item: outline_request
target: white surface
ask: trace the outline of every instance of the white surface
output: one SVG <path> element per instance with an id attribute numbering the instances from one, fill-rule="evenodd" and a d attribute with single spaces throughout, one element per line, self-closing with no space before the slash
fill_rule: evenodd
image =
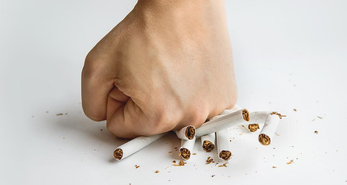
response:
<path id="1" fill-rule="evenodd" d="M 281 121 L 272 145 L 267 147 L 261 146 L 257 141 L 258 132 L 248 134 L 243 127 L 232 128 L 233 155 L 227 168 L 220 168 L 214 164 L 206 165 L 205 160 L 209 155 L 216 159 L 216 154 L 206 154 L 197 143 L 195 150 L 197 154 L 183 167 L 173 167 L 172 160 L 179 160 L 178 152 L 173 149 L 181 144 L 173 132 L 138 153 L 120 162 L 112 160 L 113 149 L 126 141 L 117 139 L 107 132 L 104 122 L 96 123 L 87 119 L 83 114 L 80 103 L 80 74 L 85 55 L 98 41 L 130 11 L 136 1 L 45 1 L 41 0 L 29 1 L 19 1 L 2 0 L 0 7 L 0 184 L 133 184 L 207 184 L 211 183 L 246 184 L 347 184 L 347 170 L 346 123 L 347 101 L 346 97 L 347 39 L 346 33 L 347 1 L 341 0 L 245 1 L 227 1 L 227 12 L 230 32 L 233 45 L 235 69 L 239 91 L 239 105 L 251 111 L 258 110 L 276 110 L 287 115 L 287 119 Z M 285 164 L 291 160 L 295 160 L 293 164 Z M 61 116 L 55 116 L 59 113 L 69 114 Z M 141 167 L 135 170 L 134 165 Z"/>

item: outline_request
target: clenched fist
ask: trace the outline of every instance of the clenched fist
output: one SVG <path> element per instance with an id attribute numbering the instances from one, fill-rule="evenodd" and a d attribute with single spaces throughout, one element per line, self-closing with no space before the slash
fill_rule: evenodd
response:
<path id="1" fill-rule="evenodd" d="M 130 138 L 142 135 L 146 136 L 161 133 L 191 125 L 198 127 L 208 119 L 235 105 L 237 98 L 237 90 L 234 75 L 231 46 L 227 26 L 224 1 L 218 0 L 191 0 L 187 1 L 179 0 L 172 1 L 152 0 L 139 0 L 134 9 L 91 50 L 87 56 L 82 73 L 82 103 L 85 114 L 91 119 L 96 121 L 107 120 L 107 127 L 112 134 L 124 138 Z"/>

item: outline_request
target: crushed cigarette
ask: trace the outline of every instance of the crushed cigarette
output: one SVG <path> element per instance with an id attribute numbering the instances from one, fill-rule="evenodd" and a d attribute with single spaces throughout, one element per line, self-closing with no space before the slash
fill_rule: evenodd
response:
<path id="1" fill-rule="evenodd" d="M 180 156 L 185 159 L 187 160 L 191 158 L 190 157 L 191 154 L 189 150 L 185 148 L 182 148 L 180 151 L 179 156 Z"/>
<path id="2" fill-rule="evenodd" d="M 114 152 L 113 155 L 115 159 L 121 160 L 123 156 L 123 150 L 121 148 L 117 148 Z"/>
<path id="3" fill-rule="evenodd" d="M 268 136 L 264 134 L 260 134 L 258 138 L 259 142 L 263 145 L 269 145 L 271 142 L 270 136 L 269 138 Z"/>
<path id="4" fill-rule="evenodd" d="M 192 126 L 188 126 L 185 133 L 186 137 L 190 140 L 194 138 L 195 136 L 195 128 Z"/>
<path id="5" fill-rule="evenodd" d="M 318 134 L 318 131 L 314 131 L 315 134 Z M 323 135 L 324 135 L 324 134 L 323 133 Z"/>
<path id="6" fill-rule="evenodd" d="M 281 115 L 281 114 L 277 112 L 273 112 L 269 114 L 272 115 L 278 115 L 281 120 L 283 117 L 286 117 L 286 115 Z"/>
<path id="7" fill-rule="evenodd" d="M 250 124 L 249 123 L 248 128 L 251 132 L 255 132 L 256 131 L 260 128 L 259 125 L 260 124 Z"/>
<path id="8" fill-rule="evenodd" d="M 211 164 L 209 163 L 214 162 L 213 159 L 214 158 L 208 157 L 206 161 L 206 164 Z"/>
<path id="9" fill-rule="evenodd" d="M 206 139 L 203 143 L 203 147 L 202 145 L 204 151 L 209 152 L 210 152 L 214 149 L 215 145 L 211 142 L 207 140 Z"/>
<path id="10" fill-rule="evenodd" d="M 242 112 L 243 119 L 246 121 L 249 121 L 250 120 L 249 113 L 247 109 L 243 109 Z"/>
<path id="11" fill-rule="evenodd" d="M 290 162 L 287 162 L 287 164 L 291 164 L 295 161 L 291 160 Z"/>
<path id="12" fill-rule="evenodd" d="M 135 165 L 135 167 L 136 169 L 140 167 L 141 166 Z"/>
<path id="13" fill-rule="evenodd" d="M 64 113 L 60 113 L 56 114 L 56 116 L 62 116 L 63 114 Z"/>
<path id="14" fill-rule="evenodd" d="M 157 171 L 156 169 L 155 173 L 159 173 L 158 169 Z"/>
<path id="15" fill-rule="evenodd" d="M 223 159 L 223 160 L 227 160 L 225 161 L 229 160 L 232 155 L 233 154 L 229 151 L 223 150 L 224 151 L 220 152 L 219 157 Z"/>

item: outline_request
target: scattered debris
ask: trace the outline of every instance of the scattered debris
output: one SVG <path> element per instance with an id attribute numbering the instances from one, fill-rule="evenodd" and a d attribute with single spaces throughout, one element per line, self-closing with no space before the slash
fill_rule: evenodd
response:
<path id="1" fill-rule="evenodd" d="M 272 168 L 278 168 L 276 166 L 272 166 Z"/>
<path id="2" fill-rule="evenodd" d="M 214 162 L 213 159 L 214 158 L 208 157 L 206 161 L 206 164 L 211 164 L 209 163 Z"/>
<path id="3" fill-rule="evenodd" d="M 287 162 L 287 164 L 291 164 L 295 161 L 291 160 L 290 162 Z"/>
<path id="4" fill-rule="evenodd" d="M 314 131 L 315 134 L 318 134 L 318 131 Z"/>
<path id="5" fill-rule="evenodd" d="M 210 176 L 212 177 L 216 176 L 214 175 Z"/>
<path id="6" fill-rule="evenodd" d="M 157 171 L 156 169 L 155 173 L 159 173 L 158 169 Z"/>
<path id="7" fill-rule="evenodd" d="M 64 113 L 60 113 L 56 114 L 56 116 L 62 116 L 63 114 Z"/>
<path id="8" fill-rule="evenodd" d="M 297 109 L 292 109 L 295 111 L 297 111 Z"/>
<path id="9" fill-rule="evenodd" d="M 227 165 L 226 164 L 228 163 L 224 163 L 223 165 L 219 165 L 218 167 L 227 167 Z"/>
<path id="10" fill-rule="evenodd" d="M 135 165 L 135 167 L 136 169 L 140 167 L 141 166 Z"/>
<path id="11" fill-rule="evenodd" d="M 323 117 L 317 116 L 319 119 L 323 119 Z"/>

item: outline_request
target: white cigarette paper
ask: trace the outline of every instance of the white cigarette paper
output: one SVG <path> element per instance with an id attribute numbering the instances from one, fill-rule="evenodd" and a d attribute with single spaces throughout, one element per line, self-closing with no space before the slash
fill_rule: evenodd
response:
<path id="1" fill-rule="evenodd" d="M 231 143 L 229 141 L 229 133 L 228 129 L 226 129 L 216 132 L 217 148 L 218 152 L 218 156 L 219 158 L 224 160 L 227 161 L 229 160 L 232 154 L 231 153 Z"/>
<path id="2" fill-rule="evenodd" d="M 186 126 L 179 130 L 175 130 L 175 132 L 178 138 L 182 139 L 183 140 L 192 140 L 195 136 L 196 131 L 194 126 Z"/>
<path id="3" fill-rule="evenodd" d="M 207 152 L 211 152 L 215 147 L 215 133 L 211 133 L 203 136 L 201 136 L 201 142 L 203 150 Z"/>
<path id="4" fill-rule="evenodd" d="M 235 112 L 225 115 L 209 121 L 204 124 L 196 130 L 196 136 L 198 137 L 225 129 L 236 125 L 245 124 L 249 121 L 249 112 L 246 110 L 248 109 L 242 109 Z"/>
<path id="5" fill-rule="evenodd" d="M 254 112 L 250 112 L 250 123 L 261 123 L 261 124 L 265 123 L 266 120 L 268 116 L 269 115 L 273 112 L 267 111 L 256 111 Z"/>
<path id="6" fill-rule="evenodd" d="M 263 145 L 269 145 L 272 141 L 272 139 L 275 134 L 280 118 L 278 115 L 274 114 L 270 114 L 268 115 L 263 128 L 262 129 L 258 138 L 259 142 Z"/>
<path id="7" fill-rule="evenodd" d="M 161 133 L 163 134 L 159 134 L 155 135 L 146 137 L 143 136 L 135 138 L 120 146 L 113 152 L 114 159 L 121 160 L 137 152 L 143 148 L 149 145 L 160 138 L 164 136 L 167 133 Z"/>
<path id="8" fill-rule="evenodd" d="M 181 156 L 183 160 L 189 160 L 193 152 L 194 145 L 196 140 L 196 137 L 195 137 L 191 140 L 181 140 L 181 144 L 179 156 Z"/>

